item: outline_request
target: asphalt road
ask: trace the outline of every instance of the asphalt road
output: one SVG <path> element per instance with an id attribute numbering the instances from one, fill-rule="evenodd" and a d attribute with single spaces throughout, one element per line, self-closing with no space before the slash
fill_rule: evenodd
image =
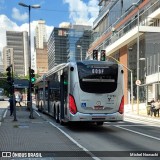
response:
<path id="1" fill-rule="evenodd" d="M 114 160 L 136 160 L 156 160 L 160 159 L 160 150 L 159 145 L 160 147 L 160 128 L 159 123 L 155 122 L 149 122 L 144 120 L 142 121 L 134 119 L 126 118 L 124 122 L 104 123 L 104 126 L 98 126 L 94 124 L 77 123 L 64 126 L 59 125 L 52 119 L 48 120 L 53 124 L 54 128 L 55 126 L 64 133 L 64 135 L 69 137 L 76 143 L 85 150 L 90 152 L 98 159 L 107 160 L 105 159 Z M 155 157 L 149 157 L 146 153 L 152 151 L 154 151 L 151 153 L 155 153 Z M 108 153 L 112 157 L 106 157 Z M 123 156 L 116 158 L 119 154 Z M 133 153 L 140 153 L 138 154 L 131 154 Z M 159 157 L 156 157 L 158 155 Z"/>
<path id="2" fill-rule="evenodd" d="M 145 120 L 139 120 L 134 118 L 130 118 L 126 117 L 124 122 L 119 122 L 106 123 L 102 126 L 98 126 L 94 124 L 80 123 L 75 123 L 63 126 L 56 123 L 54 119 L 48 116 L 43 114 L 36 111 L 37 114 L 39 114 L 50 123 L 50 125 L 63 133 L 64 137 L 67 137 L 79 147 L 86 151 L 91 153 L 93 159 L 100 160 L 152 160 L 156 160 L 160 159 L 160 150 L 159 145 L 160 147 L 160 127 L 158 122 L 149 121 Z M 2 110 L 7 108 L 9 102 L 5 101 L 0 102 L 0 107 Z M 155 157 L 148 157 L 147 156 L 148 151 L 153 151 Z M 156 157 L 158 155 L 159 157 Z"/>

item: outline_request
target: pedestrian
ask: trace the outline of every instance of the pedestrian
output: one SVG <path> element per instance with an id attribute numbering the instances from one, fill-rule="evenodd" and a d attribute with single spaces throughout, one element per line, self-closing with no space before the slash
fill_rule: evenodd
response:
<path id="1" fill-rule="evenodd" d="M 154 106 L 153 110 L 155 118 L 156 117 L 157 113 L 159 118 L 159 114 L 160 104 L 160 100 L 158 100 L 153 104 Z"/>
<path id="2" fill-rule="evenodd" d="M 18 102 L 19 104 L 19 106 L 21 106 L 20 101 L 21 103 L 21 99 L 20 94 L 16 94 L 15 96 L 16 104 L 16 106 Z"/>
<path id="3" fill-rule="evenodd" d="M 14 111 L 13 104 L 13 96 L 11 95 L 9 99 L 10 107 L 10 116 L 14 115 L 13 114 L 13 109 Z"/>
<path id="4" fill-rule="evenodd" d="M 150 114 L 151 112 L 151 117 L 154 112 L 154 108 L 155 108 L 154 104 L 155 102 L 154 98 L 150 101 L 151 107 L 150 112 L 151 110 Z"/>

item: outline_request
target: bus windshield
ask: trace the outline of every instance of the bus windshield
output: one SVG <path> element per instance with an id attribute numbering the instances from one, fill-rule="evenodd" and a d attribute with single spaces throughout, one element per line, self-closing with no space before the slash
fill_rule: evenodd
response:
<path id="1" fill-rule="evenodd" d="M 118 69 L 118 65 L 116 64 L 87 64 L 80 62 L 78 62 L 77 65 L 78 69 L 78 73 L 80 86 L 82 90 L 82 91 L 90 93 L 110 93 L 115 91 L 117 87 Z"/>

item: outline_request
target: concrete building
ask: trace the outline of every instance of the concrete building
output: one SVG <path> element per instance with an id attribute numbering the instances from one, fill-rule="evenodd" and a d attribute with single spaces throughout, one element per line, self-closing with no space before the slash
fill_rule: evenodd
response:
<path id="1" fill-rule="evenodd" d="M 149 101 L 153 98 L 160 98 L 160 88 L 159 84 L 160 77 L 159 73 L 160 61 L 160 13 L 160 0 L 119 0 L 113 1 L 103 0 L 99 0 L 99 5 L 100 9 L 99 14 L 93 25 L 93 36 L 94 42 L 92 43 L 88 52 L 88 57 L 91 58 L 93 50 L 94 49 L 100 50 L 105 49 L 107 55 L 116 58 L 122 64 L 127 67 L 124 67 L 125 87 L 125 104 L 130 103 L 131 85 L 133 82 L 133 95 L 137 100 L 141 102 L 145 101 Z M 137 79 L 141 82 L 139 86 L 135 85 Z M 133 72 L 133 81 L 131 82 L 131 71 Z"/>
<path id="2" fill-rule="evenodd" d="M 6 38 L 7 48 L 13 49 L 13 63 L 14 73 L 20 76 L 24 76 L 28 74 L 28 70 L 29 64 L 30 54 L 28 52 L 28 33 L 26 32 L 10 31 L 6 31 Z"/>
<path id="3" fill-rule="evenodd" d="M 67 62 L 69 60 L 75 60 L 85 59 L 87 50 L 88 50 L 90 42 L 91 42 L 91 26 L 77 25 L 68 25 L 68 27 L 64 28 L 54 28 L 49 38 L 48 43 L 48 65 L 49 69 L 50 69 L 59 64 Z"/>
<path id="4" fill-rule="evenodd" d="M 47 38 L 46 34 L 45 21 L 43 20 L 39 20 L 35 30 L 35 49 L 36 53 L 35 58 L 33 56 L 32 59 L 36 59 L 31 62 L 35 63 L 33 62 L 37 63 L 35 65 L 35 73 L 36 73 L 41 76 L 42 75 L 48 71 L 48 58 L 47 49 L 46 36 Z"/>
<path id="5" fill-rule="evenodd" d="M 48 41 L 45 39 L 47 39 L 46 36 L 47 38 L 46 33 L 45 21 L 43 20 L 39 20 L 35 30 L 35 48 L 42 49 L 44 48 L 44 42 Z"/>
<path id="6" fill-rule="evenodd" d="M 6 72 L 6 68 L 12 64 L 13 64 L 14 67 L 13 54 L 13 48 L 4 47 L 3 50 L 3 72 Z"/>
<path id="7" fill-rule="evenodd" d="M 0 50 L 0 73 L 3 73 L 4 68 L 3 65 L 2 56 L 2 52 Z"/>
<path id="8" fill-rule="evenodd" d="M 44 43 L 44 48 L 42 49 L 38 48 L 40 49 L 37 48 L 36 51 L 36 59 L 37 73 L 40 77 L 41 76 L 47 72 L 48 70 L 48 60 L 47 47 L 47 43 Z"/>

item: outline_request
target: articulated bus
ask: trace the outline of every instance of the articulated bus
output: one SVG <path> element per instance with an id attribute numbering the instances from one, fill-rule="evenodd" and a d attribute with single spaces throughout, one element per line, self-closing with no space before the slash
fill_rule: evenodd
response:
<path id="1" fill-rule="evenodd" d="M 124 103 L 124 85 L 123 78 L 124 74 L 122 65 L 118 64 L 108 61 L 84 60 L 85 61 L 70 62 L 62 64 L 56 66 L 50 70 L 44 75 L 38 79 L 35 84 L 36 90 L 36 105 L 40 111 L 44 112 L 54 117 L 56 121 L 62 123 L 75 121 L 78 122 L 93 122 L 99 125 L 103 125 L 104 122 L 109 121 L 123 121 Z"/>

